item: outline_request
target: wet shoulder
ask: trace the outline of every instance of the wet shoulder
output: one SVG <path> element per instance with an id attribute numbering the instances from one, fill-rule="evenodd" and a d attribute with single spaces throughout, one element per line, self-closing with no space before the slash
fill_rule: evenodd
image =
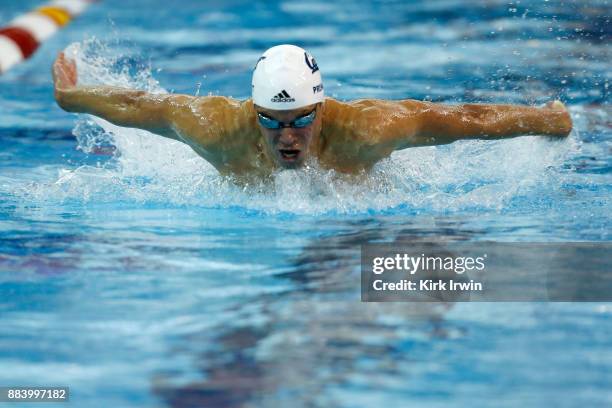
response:
<path id="1" fill-rule="evenodd" d="M 323 122 L 323 129 L 324 133 L 335 139 L 350 140 L 354 142 L 371 142 L 381 128 L 381 124 L 391 116 L 396 115 L 406 109 L 396 101 L 391 101 L 372 99 L 362 99 L 346 102 L 338 101 L 329 97 L 325 102 L 325 114 Z"/>
<path id="2" fill-rule="evenodd" d="M 242 140 L 252 138 L 256 127 L 254 107 L 251 100 L 240 101 L 235 99 L 222 96 L 210 96 L 192 99 L 189 103 L 187 115 L 192 118 L 188 121 L 188 132 L 196 136 L 203 146 L 230 147 Z"/>
<path id="3" fill-rule="evenodd" d="M 256 115 L 252 100 L 240 101 L 224 97 L 215 97 L 203 103 L 208 104 L 214 104 L 214 122 L 219 125 L 214 136 L 214 142 L 206 148 L 208 154 L 207 158 L 222 174 L 243 175 L 265 171 L 265 162 L 262 151 L 259 131 L 256 124 Z M 203 114 L 212 110 L 204 108 Z"/>
<path id="4" fill-rule="evenodd" d="M 333 99 L 327 98 L 325 102 L 324 116 L 321 133 L 321 141 L 319 153 L 319 161 L 325 166 L 349 173 L 356 172 L 369 168 L 375 161 L 366 157 L 374 144 L 373 139 L 372 124 L 377 120 L 372 109 L 375 105 L 369 101 L 363 100 L 344 102 Z"/>
<path id="5" fill-rule="evenodd" d="M 320 154 L 322 161 L 333 167 L 348 171 L 371 168 L 376 162 L 390 155 L 397 145 L 398 136 L 411 134 L 414 128 L 413 107 L 410 101 L 391 101 L 372 99 L 362 99 L 349 102 L 342 102 L 331 99 L 326 99 L 325 113 L 321 135 L 322 140 Z"/>
<path id="6" fill-rule="evenodd" d="M 208 96 L 210 97 L 197 98 L 193 106 L 203 118 L 209 122 L 213 122 L 219 125 L 221 131 L 228 133 L 232 133 L 245 128 L 252 127 L 255 123 L 255 115 L 253 105 L 251 99 L 242 101 L 227 97 L 221 96 Z"/>

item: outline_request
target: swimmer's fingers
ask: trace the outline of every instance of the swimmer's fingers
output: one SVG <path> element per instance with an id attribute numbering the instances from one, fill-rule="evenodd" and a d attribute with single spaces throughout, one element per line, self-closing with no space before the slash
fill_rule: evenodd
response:
<path id="1" fill-rule="evenodd" d="M 70 87 L 76 86 L 77 82 L 77 69 L 75 61 L 71 59 L 66 58 L 64 53 L 62 51 L 61 56 L 62 66 L 66 75 L 67 83 Z"/>
<path id="2" fill-rule="evenodd" d="M 567 109 L 565 105 L 559 100 L 553 100 L 555 101 L 551 101 L 545 104 L 545 107 L 552 110 L 563 111 L 567 111 Z"/>
<path id="3" fill-rule="evenodd" d="M 61 89 L 64 87 L 65 77 L 66 77 L 65 70 L 63 66 L 64 62 L 64 56 L 63 52 L 60 52 L 53 65 L 52 69 L 52 73 L 55 89 Z"/>
<path id="4" fill-rule="evenodd" d="M 76 63 L 72 60 L 66 58 L 63 52 L 60 52 L 56 60 L 53 65 L 52 73 L 56 90 L 62 90 L 75 87 L 77 83 L 77 74 Z"/>
<path id="5" fill-rule="evenodd" d="M 545 104 L 543 108 L 547 113 L 548 117 L 547 120 L 554 122 L 557 126 L 563 130 L 559 136 L 566 136 L 570 133 L 573 126 L 572 120 L 568 109 L 562 102 L 558 100 L 554 100 Z"/>

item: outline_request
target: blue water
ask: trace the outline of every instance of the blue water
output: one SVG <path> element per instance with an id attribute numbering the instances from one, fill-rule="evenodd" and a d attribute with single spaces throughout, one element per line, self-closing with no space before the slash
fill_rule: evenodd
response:
<path id="1" fill-rule="evenodd" d="M 610 240 L 611 223 L 610 22 L 609 1 L 492 1 L 467 3 L 458 1 L 255 2 L 223 1 L 169 3 L 156 0 L 104 0 L 48 41 L 30 60 L 0 78 L 0 385 L 69 385 L 72 407 L 290 407 L 607 406 L 612 404 L 612 305 L 605 303 L 364 304 L 359 301 L 359 244 L 412 239 L 546 242 Z M 425 99 L 437 102 L 484 102 L 540 104 L 558 97 L 568 104 L 576 127 L 569 138 L 559 142 L 531 136 L 495 142 L 475 141 L 397 152 L 359 184 L 348 183 L 321 169 L 279 173 L 272 188 L 233 186 L 184 146 L 141 131 L 118 128 L 94 118 L 64 113 L 53 102 L 49 67 L 57 51 L 73 43 L 83 83 L 103 83 L 162 92 L 249 97 L 251 69 L 260 52 L 277 43 L 295 43 L 313 52 L 324 76 L 327 95 L 345 100 L 364 97 Z M 1 1 L 0 23 L 40 4 L 37 0 Z"/>

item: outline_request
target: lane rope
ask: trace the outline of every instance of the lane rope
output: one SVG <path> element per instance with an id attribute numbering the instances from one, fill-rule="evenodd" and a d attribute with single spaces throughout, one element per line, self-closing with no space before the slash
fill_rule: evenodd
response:
<path id="1" fill-rule="evenodd" d="M 85 11 L 87 7 L 97 0 L 54 0 L 34 10 L 19 16 L 14 19 L 5 26 L 0 28 L 0 75 L 31 56 L 40 45 L 73 19 Z"/>

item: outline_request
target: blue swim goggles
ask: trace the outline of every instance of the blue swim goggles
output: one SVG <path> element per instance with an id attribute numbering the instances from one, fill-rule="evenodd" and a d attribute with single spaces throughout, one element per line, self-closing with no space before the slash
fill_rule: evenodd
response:
<path id="1" fill-rule="evenodd" d="M 313 111 L 303 116 L 298 117 L 293 122 L 287 123 L 281 122 L 268 117 L 258 112 L 258 120 L 260 124 L 264 127 L 268 129 L 293 128 L 302 128 L 310 125 L 315 120 L 316 116 L 316 107 Z"/>

